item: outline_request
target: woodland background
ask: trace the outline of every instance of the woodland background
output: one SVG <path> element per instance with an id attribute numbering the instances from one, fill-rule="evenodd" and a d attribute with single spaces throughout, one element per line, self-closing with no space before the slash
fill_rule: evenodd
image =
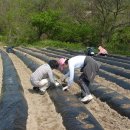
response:
<path id="1" fill-rule="evenodd" d="M 37 46 L 41 47 L 48 46 L 52 46 L 62 48 L 66 47 L 73 49 L 84 49 L 84 47 L 91 46 L 98 47 L 99 43 L 106 47 L 109 51 L 113 53 L 124 54 L 130 55 L 130 0 L 0 0 L 0 41 L 9 45 L 13 45 L 17 46 L 21 45 L 28 46 Z"/>

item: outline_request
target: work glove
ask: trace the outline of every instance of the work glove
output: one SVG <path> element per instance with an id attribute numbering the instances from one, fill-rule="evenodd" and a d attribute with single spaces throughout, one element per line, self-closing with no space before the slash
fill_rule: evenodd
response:
<path id="1" fill-rule="evenodd" d="M 66 86 L 61 89 L 64 91 L 68 91 L 69 90 L 69 86 Z"/>

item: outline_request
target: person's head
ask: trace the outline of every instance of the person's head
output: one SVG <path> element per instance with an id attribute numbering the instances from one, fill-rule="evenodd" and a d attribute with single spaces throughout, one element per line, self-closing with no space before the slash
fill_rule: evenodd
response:
<path id="1" fill-rule="evenodd" d="M 52 69 L 58 69 L 59 65 L 57 61 L 55 60 L 50 60 L 48 64 L 49 64 Z"/>
<path id="2" fill-rule="evenodd" d="M 64 58 L 61 58 L 57 61 L 59 65 L 59 68 L 62 72 L 64 69 L 65 68 L 68 66 L 68 59 Z"/>
<path id="3" fill-rule="evenodd" d="M 101 50 L 102 48 L 102 46 L 99 46 L 98 49 Z"/>
<path id="4" fill-rule="evenodd" d="M 87 47 L 87 49 L 85 53 L 85 55 L 92 56 L 94 56 L 95 52 L 94 54 L 94 47 Z"/>

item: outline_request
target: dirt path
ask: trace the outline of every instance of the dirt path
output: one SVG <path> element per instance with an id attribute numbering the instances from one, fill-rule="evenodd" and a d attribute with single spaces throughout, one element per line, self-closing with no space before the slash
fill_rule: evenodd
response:
<path id="1" fill-rule="evenodd" d="M 109 107 L 105 102 L 101 102 L 100 100 L 95 97 L 93 98 L 95 99 L 88 104 L 84 106 L 88 109 L 89 109 L 89 110 L 102 126 L 103 126 L 104 130 L 130 130 L 130 120 L 126 117 L 124 117 L 119 114 L 114 110 Z M 73 94 L 75 94 L 80 91 L 79 86 L 76 84 L 75 84 L 71 87 L 70 92 Z M 35 61 L 40 64 L 43 64 L 44 62 L 36 58 L 29 55 L 26 55 Z M 59 71 L 55 71 L 55 73 L 61 77 L 62 75 Z M 106 82 L 106 86 L 109 86 L 108 82 Z M 100 81 L 102 82 L 101 79 Z M 103 78 L 102 80 L 104 80 Z"/>
<path id="2" fill-rule="evenodd" d="M 27 130 L 65 130 L 65 129 L 62 123 L 62 117 L 56 112 L 55 107 L 51 100 L 50 99 L 49 95 L 46 93 L 45 95 L 41 95 L 34 93 L 31 92 L 32 87 L 29 80 L 30 76 L 32 72 L 28 69 L 24 63 L 14 55 L 13 54 L 9 54 L 10 58 L 11 58 L 18 73 L 20 77 L 21 83 L 24 89 L 24 94 L 28 104 L 28 115 L 27 126 Z"/>

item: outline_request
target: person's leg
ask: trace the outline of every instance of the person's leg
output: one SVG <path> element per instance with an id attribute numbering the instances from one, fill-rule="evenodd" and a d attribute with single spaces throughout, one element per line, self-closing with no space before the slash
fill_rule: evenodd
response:
<path id="1" fill-rule="evenodd" d="M 93 97 L 90 92 L 88 88 L 89 84 L 90 86 L 90 82 L 91 81 L 87 80 L 87 77 L 86 79 L 84 74 L 82 74 L 79 79 L 79 83 L 82 91 L 82 96 L 84 97 L 80 100 L 84 103 L 86 103 L 92 100 L 93 98 Z"/>
<path id="2" fill-rule="evenodd" d="M 33 87 L 33 90 L 37 92 L 41 91 L 40 90 L 39 87 Z"/>
<path id="3" fill-rule="evenodd" d="M 33 89 L 35 92 L 39 92 L 40 90 L 38 86 L 39 81 L 33 81 L 31 78 L 30 81 L 33 87 Z"/>
<path id="4" fill-rule="evenodd" d="M 42 79 L 38 84 L 41 91 L 45 92 L 48 87 L 49 87 L 49 83 L 48 79 Z"/>
<path id="5" fill-rule="evenodd" d="M 44 92 L 40 94 L 44 94 L 46 90 L 49 86 L 49 82 L 48 79 L 43 79 L 40 81 L 36 81 L 30 80 L 32 85 L 33 85 L 33 90 L 39 93 L 40 92 Z"/>
<path id="6" fill-rule="evenodd" d="M 102 53 L 99 55 L 103 56 L 107 55 Z"/>
<path id="7" fill-rule="evenodd" d="M 88 87 L 90 83 L 87 79 L 86 80 L 83 73 L 79 78 L 79 84 L 81 88 L 82 96 L 85 97 L 85 96 L 90 94 L 90 92 L 88 88 Z"/>

